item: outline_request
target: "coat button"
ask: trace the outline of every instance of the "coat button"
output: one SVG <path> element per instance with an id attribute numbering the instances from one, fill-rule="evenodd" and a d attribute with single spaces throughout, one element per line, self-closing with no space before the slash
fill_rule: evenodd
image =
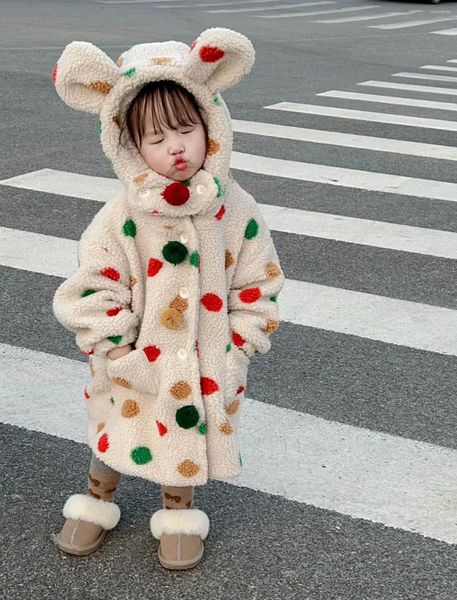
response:
<path id="1" fill-rule="evenodd" d="M 184 234 L 181 234 L 180 237 L 180 241 L 184 244 L 186 244 L 188 241 L 188 236 Z"/>
<path id="2" fill-rule="evenodd" d="M 188 298 L 189 296 L 189 292 L 188 288 L 185 287 L 181 287 L 179 291 L 179 295 L 183 298 Z"/>
<path id="3" fill-rule="evenodd" d="M 184 349 L 182 348 L 178 350 L 177 354 L 179 358 L 179 359 L 184 360 L 187 358 L 187 351 Z"/>
<path id="4" fill-rule="evenodd" d="M 141 188 L 138 193 L 140 197 L 145 198 L 149 197 L 151 192 L 151 190 L 147 188 Z"/>
<path id="5" fill-rule="evenodd" d="M 205 192 L 206 188 L 204 185 L 199 184 L 199 185 L 196 186 L 196 190 L 197 194 L 201 195 L 202 194 Z"/>

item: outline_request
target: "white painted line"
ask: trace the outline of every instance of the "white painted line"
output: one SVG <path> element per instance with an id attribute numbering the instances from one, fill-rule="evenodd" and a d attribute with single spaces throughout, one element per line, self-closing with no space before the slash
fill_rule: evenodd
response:
<path id="1" fill-rule="evenodd" d="M 433 23 L 453 20 L 457 20 L 457 16 L 453 17 L 445 17 L 404 22 L 373 26 L 368 26 L 371 28 L 376 28 L 386 30 L 393 30 L 418 26 L 431 24 Z"/>
<path id="2" fill-rule="evenodd" d="M 240 446 L 243 458 L 243 470 L 239 477 L 228 480 L 229 485 L 249 488 L 320 508 L 411 532 L 452 544 L 457 543 L 457 509 L 455 499 L 457 495 L 457 451 L 430 444 L 339 423 L 247 398 L 243 405 L 240 425 Z M 1 381 L 0 404 L 0 422 L 85 444 L 87 416 L 83 390 L 90 380 L 89 368 L 86 363 L 36 351 L 0 344 Z"/>
<path id="3" fill-rule="evenodd" d="M 440 65 L 424 65 L 419 68 L 423 69 L 427 69 L 443 71 L 456 72 L 457 72 L 457 67 L 444 66 Z"/>
<path id="4" fill-rule="evenodd" d="M 188 9 L 212 7 L 231 6 L 246 4 L 258 4 L 277 3 L 279 0 L 241 0 L 225 2 L 217 2 L 193 3 L 182 4 L 178 5 L 174 4 L 170 6 L 163 4 L 164 0 L 160 0 L 161 4 L 156 6 L 156 8 L 184 8 Z M 326 0 L 326 3 L 334 3 L 336 0 Z"/>
<path id="5" fill-rule="evenodd" d="M 296 324 L 360 337 L 437 353 L 457 356 L 457 310 L 418 303 L 288 279 L 281 294 L 281 301 L 279 307 L 281 320 Z M 77 242 L 3 227 L 0 250 L 0 265 L 63 278 L 69 278 L 77 269 Z M 363 238 L 363 232 L 359 229 L 359 239 Z"/>
<path id="6" fill-rule="evenodd" d="M 327 24 L 336 23 L 342 23 L 363 21 L 370 20 L 382 19 L 397 16 L 407 15 L 420 12 L 423 12 L 423 10 L 413 10 L 405 12 L 388 12 L 381 14 L 377 15 L 363 16 L 350 17 L 320 20 L 314 21 L 320 23 L 329 23 Z"/>
<path id="7" fill-rule="evenodd" d="M 457 148 L 450 146 L 444 146 L 425 143 L 413 142 L 381 137 L 344 133 L 333 131 L 301 128 L 260 122 L 232 120 L 233 131 L 249 134 L 293 140 L 361 149 L 372 151 L 396 153 L 429 158 L 450 160 L 457 161 Z"/>
<path id="8" fill-rule="evenodd" d="M 450 59 L 445 62 L 453 63 L 457 63 L 457 59 Z"/>
<path id="9" fill-rule="evenodd" d="M 456 36 L 457 34 L 457 28 L 450 28 L 452 29 L 440 30 L 431 32 L 431 33 L 436 34 L 443 35 Z"/>
<path id="10" fill-rule="evenodd" d="M 434 74 L 415 73 L 403 72 L 399 73 L 395 73 L 391 76 L 399 77 L 412 78 L 432 81 L 453 82 L 457 82 L 457 76 L 438 75 Z"/>
<path id="11" fill-rule="evenodd" d="M 367 81 L 356 84 L 358 85 L 362 85 L 374 87 L 394 89 L 410 91 L 415 91 L 423 93 L 441 94 L 450 95 L 457 95 L 457 89 L 437 87 L 416 85 L 412 84 L 405 84 L 388 82 L 378 81 Z"/>
<path id="12" fill-rule="evenodd" d="M 321 96 L 352 100 L 405 106 L 451 111 L 457 111 L 457 103 L 436 101 L 397 97 L 393 97 L 374 94 L 357 93 L 335 90 L 331 90 L 326 92 L 316 94 L 317 96 Z"/>
<path id="13" fill-rule="evenodd" d="M 281 4 L 280 6 L 270 7 L 247 7 L 249 8 L 222 9 L 210 10 L 204 11 L 210 13 L 243 13 L 265 11 L 269 11 L 280 10 L 290 8 L 297 8 L 309 6 L 324 5 L 334 3 L 328 0 L 318 0 L 316 1 L 293 4 Z"/>
<path id="14" fill-rule="evenodd" d="M 333 13 L 338 14 L 348 12 L 354 12 L 364 10 L 369 10 L 375 8 L 379 8 L 381 5 L 371 5 L 367 6 L 362 6 L 339 9 L 335 9 L 322 11 L 302 12 L 287 13 L 278 15 L 253 15 L 254 18 L 274 19 L 285 18 L 290 18 L 300 16 L 311 16 L 325 14 L 329 14 Z"/>
<path id="15" fill-rule="evenodd" d="M 303 104 L 291 102 L 282 102 L 272 105 L 262 107 L 265 109 L 277 110 L 300 113 L 347 119 L 359 120 L 371 122 L 386 123 L 413 127 L 435 129 L 449 131 L 457 131 L 457 121 L 451 121 L 418 117 L 366 111 L 362 111 L 351 109 L 344 109 L 333 107 L 318 105 Z"/>

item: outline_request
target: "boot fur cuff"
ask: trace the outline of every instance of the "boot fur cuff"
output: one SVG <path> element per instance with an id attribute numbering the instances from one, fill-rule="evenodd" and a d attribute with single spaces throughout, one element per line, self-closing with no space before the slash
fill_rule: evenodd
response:
<path id="1" fill-rule="evenodd" d="M 160 539 L 162 534 L 174 534 L 181 533 L 189 535 L 199 535 L 203 540 L 207 537 L 209 530 L 209 520 L 207 515 L 203 511 L 196 509 L 170 509 L 172 510 L 161 509 L 153 514 L 150 520 L 150 526 L 152 534 L 156 539 Z"/>
<path id="2" fill-rule="evenodd" d="M 120 519 L 120 507 L 114 503 L 106 501 L 82 494 L 74 494 L 67 499 L 63 509 L 64 518 L 79 519 L 96 524 L 102 527 L 106 530 L 112 529 L 116 526 Z"/>

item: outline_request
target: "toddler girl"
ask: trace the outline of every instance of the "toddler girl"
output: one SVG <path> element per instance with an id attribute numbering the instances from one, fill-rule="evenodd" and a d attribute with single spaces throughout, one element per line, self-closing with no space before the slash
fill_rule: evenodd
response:
<path id="1" fill-rule="evenodd" d="M 115 65 L 105 53 L 88 42 L 71 42 L 65 49 L 52 74 L 57 93 L 70 107 L 100 115 L 101 144 L 122 184 L 118 194 L 103 206 L 83 233 L 78 248 L 78 271 L 56 290 L 52 307 L 59 322 L 75 334 L 78 347 L 88 356 L 92 380 L 84 392 L 88 415 L 87 440 L 92 453 L 86 494 L 70 495 L 62 511 L 66 520 L 56 540 L 61 551 L 84 556 L 96 550 L 120 519 L 120 509 L 112 500 L 121 474 L 135 475 L 161 485 L 163 508 L 152 515 L 149 528 L 159 541 L 158 561 L 168 569 L 188 569 L 199 563 L 210 524 L 207 515 L 193 506 L 194 487 L 211 479 L 224 480 L 237 475 L 242 465 L 238 447 L 238 418 L 244 399 L 249 361 L 254 352 L 265 353 L 272 347 L 269 337 L 279 326 L 277 297 L 285 282 L 268 227 L 254 199 L 238 185 L 229 172 L 232 137 L 230 116 L 220 92 L 241 80 L 252 68 L 255 51 L 246 36 L 224 28 L 211 28 L 203 32 L 191 46 L 175 41 L 137 45 L 122 54 Z"/>

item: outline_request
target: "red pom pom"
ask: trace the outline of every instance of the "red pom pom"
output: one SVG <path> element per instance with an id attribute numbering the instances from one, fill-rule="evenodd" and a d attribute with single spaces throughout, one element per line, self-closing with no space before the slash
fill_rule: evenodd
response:
<path id="1" fill-rule="evenodd" d="M 207 310 L 214 312 L 218 312 L 222 309 L 223 303 L 221 298 L 215 294 L 211 293 L 207 293 L 201 298 L 201 302 Z"/>
<path id="2" fill-rule="evenodd" d="M 111 267 L 107 267 L 102 269 L 101 269 L 100 273 L 104 276 L 109 278 L 115 281 L 119 281 L 120 279 L 120 273 L 115 269 Z"/>
<path id="3" fill-rule="evenodd" d="M 206 377 L 201 377 L 200 381 L 201 385 L 201 391 L 203 395 L 209 395 L 219 390 L 219 387 L 216 381 L 210 378 Z"/>
<path id="4" fill-rule="evenodd" d="M 162 193 L 162 197 L 170 204 L 174 206 L 179 206 L 184 204 L 189 199 L 190 195 L 189 189 L 181 182 L 176 182 L 167 186 Z"/>
<path id="5" fill-rule="evenodd" d="M 52 74 L 52 81 L 54 85 L 56 80 L 58 68 L 58 64 L 56 63 L 53 69 Z"/>
<path id="6" fill-rule="evenodd" d="M 118 314 L 122 309 L 122 307 L 114 307 L 116 308 L 108 309 L 106 312 L 107 316 L 114 316 Z"/>
<path id="7" fill-rule="evenodd" d="M 223 216 L 225 213 L 225 208 L 224 204 L 222 204 L 218 212 L 215 216 L 216 220 L 221 220 Z"/>
<path id="8" fill-rule="evenodd" d="M 244 386 L 240 386 L 237 390 L 236 394 L 240 394 L 244 392 L 245 391 L 245 387 Z"/>
<path id="9" fill-rule="evenodd" d="M 252 303 L 258 300 L 261 296 L 261 292 L 260 288 L 256 287 L 257 288 L 249 288 L 240 292 L 239 295 L 240 300 L 245 303 Z"/>
<path id="10" fill-rule="evenodd" d="M 200 48 L 199 55 L 203 62 L 213 63 L 218 61 L 224 56 L 224 52 L 220 49 L 216 47 L 210 46 L 204 46 Z"/>
<path id="11" fill-rule="evenodd" d="M 159 356 L 161 352 L 159 348 L 154 345 L 153 345 L 143 348 L 143 350 L 149 362 L 155 362 Z"/>
<path id="12" fill-rule="evenodd" d="M 235 345 L 239 347 L 243 346 L 245 342 L 245 339 L 239 334 L 235 332 L 232 332 L 232 340 Z"/>
<path id="13" fill-rule="evenodd" d="M 105 433 L 99 438 L 98 443 L 98 450 L 101 452 L 106 452 L 109 447 L 109 444 L 108 437 L 107 433 Z"/>
<path id="14" fill-rule="evenodd" d="M 159 435 L 161 436 L 165 435 L 168 431 L 167 427 L 163 424 L 160 422 L 156 420 L 156 423 L 159 431 Z"/>
<path id="15" fill-rule="evenodd" d="M 156 275 L 160 270 L 163 266 L 163 262 L 159 260 L 154 258 L 150 258 L 149 261 L 148 266 L 148 270 L 147 274 L 151 277 Z"/>

